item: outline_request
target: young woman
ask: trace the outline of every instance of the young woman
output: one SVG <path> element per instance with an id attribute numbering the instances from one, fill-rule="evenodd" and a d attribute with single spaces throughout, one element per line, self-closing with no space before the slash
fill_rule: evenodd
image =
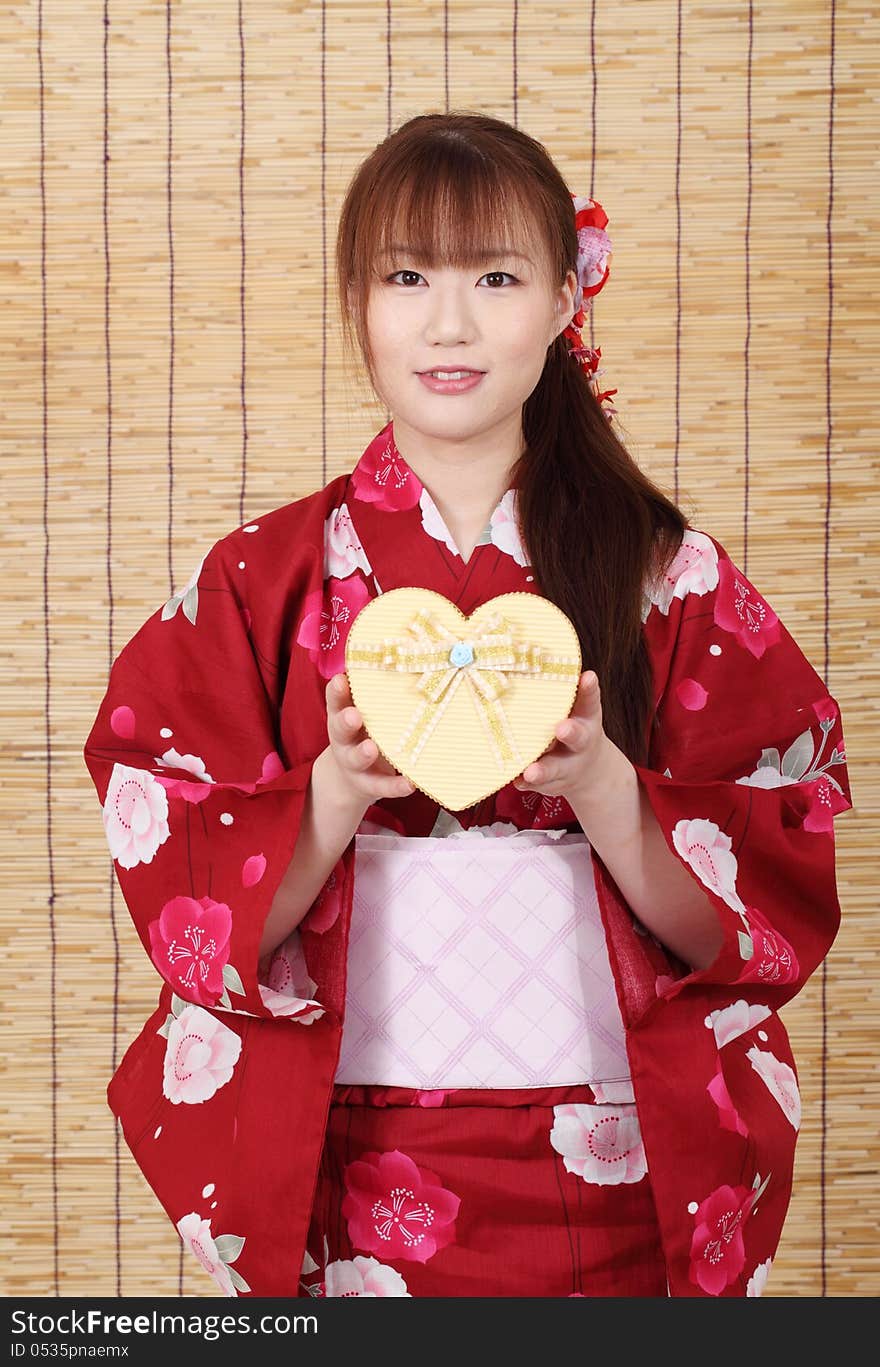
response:
<path id="1" fill-rule="evenodd" d="M 227 1295 L 708 1296 L 761 1294 L 789 1205 L 800 1106 L 794 1062 L 779 1011 L 823 960 L 839 926 L 832 816 L 851 806 L 839 707 L 769 604 L 711 535 L 697 529 L 637 466 L 621 442 L 580 330 L 590 298 L 607 280 L 611 246 L 601 205 L 572 195 L 542 145 L 503 121 L 477 114 L 424 114 L 399 127 L 358 167 L 341 209 L 336 264 L 347 339 L 356 341 L 375 392 L 392 414 L 348 474 L 225 535 L 120 653 L 85 750 L 121 887 L 145 948 L 164 980 L 158 1007 L 114 1074 L 107 1093 L 136 1160 L 182 1236 Z M 506 592 L 538 593 L 562 609 L 578 631 L 583 666 L 575 703 L 539 760 L 472 807 L 449 813 L 385 761 L 353 702 L 344 667 L 347 633 L 366 602 L 395 587 L 431 588 L 468 615 Z"/>

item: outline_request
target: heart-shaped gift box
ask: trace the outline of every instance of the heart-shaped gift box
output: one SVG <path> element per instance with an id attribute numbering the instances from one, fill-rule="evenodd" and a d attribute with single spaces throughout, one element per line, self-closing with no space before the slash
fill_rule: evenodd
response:
<path id="1" fill-rule="evenodd" d="M 364 726 L 384 757 L 420 789 L 449 811 L 462 811 L 504 786 L 555 742 L 555 726 L 571 712 L 581 672 L 580 643 L 572 622 L 555 604 L 537 594 L 511 592 L 486 601 L 467 617 L 441 593 L 405 586 L 382 593 L 362 607 L 350 629 L 345 648 L 345 666 L 353 702 L 361 714 Z"/>

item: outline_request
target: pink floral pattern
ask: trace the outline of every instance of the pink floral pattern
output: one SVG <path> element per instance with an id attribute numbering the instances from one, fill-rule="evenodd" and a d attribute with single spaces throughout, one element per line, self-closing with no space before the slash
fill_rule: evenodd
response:
<path id="1" fill-rule="evenodd" d="M 764 984 L 782 984 L 794 981 L 800 976 L 800 966 L 793 948 L 780 933 L 771 927 L 761 912 L 755 906 L 749 906 L 746 911 L 754 952 L 736 979 L 737 983 L 756 982 Z"/>
<path id="2" fill-rule="evenodd" d="M 707 1087 L 710 1096 L 718 1109 L 720 1127 L 739 1134 L 744 1137 L 748 1137 L 748 1129 L 736 1110 L 731 1099 L 723 1076 L 721 1063 L 719 1058 L 717 1070 Z"/>
<path id="3" fill-rule="evenodd" d="M 691 1245 L 690 1280 L 708 1294 L 717 1296 L 741 1274 L 745 1260 L 743 1228 L 755 1199 L 756 1191 L 740 1186 L 721 1185 L 699 1204 L 694 1216 L 695 1226 Z"/>
<path id="4" fill-rule="evenodd" d="M 801 1101 L 795 1073 L 786 1062 L 777 1058 L 773 1053 L 754 1046 L 747 1051 L 747 1056 L 753 1068 L 765 1083 L 771 1095 L 775 1098 L 786 1117 L 795 1130 L 799 1129 L 801 1118 Z"/>
<path id="5" fill-rule="evenodd" d="M 331 872 L 315 900 L 300 924 L 300 928 L 318 934 L 323 934 L 330 930 L 336 922 L 342 909 L 342 893 L 344 885 L 344 864 L 341 859 Z"/>
<path id="6" fill-rule="evenodd" d="M 550 1132 L 550 1143 L 562 1157 L 566 1170 L 576 1174 L 586 1181 L 605 1185 L 638 1182 L 648 1170 L 635 1105 L 590 1105 L 583 1102 L 554 1106 L 554 1122 Z"/>
<path id="7" fill-rule="evenodd" d="M 220 1288 L 224 1295 L 235 1297 L 238 1293 L 233 1283 L 229 1267 L 220 1256 L 217 1246 L 211 1233 L 211 1220 L 200 1217 L 197 1212 L 191 1212 L 177 1221 L 177 1229 L 183 1241 Z"/>
<path id="8" fill-rule="evenodd" d="M 230 1080 L 241 1051 L 241 1037 L 211 1013 L 196 1005 L 187 1005 L 169 1024 L 163 1074 L 163 1094 L 175 1105 L 182 1103 L 193 1104 L 204 1102 Z"/>
<path id="9" fill-rule="evenodd" d="M 206 1006 L 216 1004 L 224 991 L 223 969 L 229 958 L 229 943 L 232 926 L 232 914 L 228 905 L 206 896 L 197 899 L 189 896 L 177 896 L 164 904 L 158 919 L 149 923 L 151 958 L 161 974 L 183 998 Z"/>
<path id="10" fill-rule="evenodd" d="M 111 855 L 123 869 L 131 869 L 141 863 L 150 863 L 159 848 L 170 836 L 168 821 L 168 799 L 164 785 L 148 771 L 114 762 L 102 810 L 105 835 Z"/>
<path id="11" fill-rule="evenodd" d="M 714 619 L 718 626 L 735 636 L 738 643 L 759 660 L 769 647 L 778 643 L 780 636 L 780 625 L 775 611 L 735 568 L 729 560 L 719 560 L 719 589 L 715 604 Z"/>
<path id="12" fill-rule="evenodd" d="M 356 499 L 372 504 L 382 511 L 396 512 L 411 509 L 418 504 L 424 486 L 398 450 L 393 438 L 393 424 L 388 424 L 369 444 L 352 474 L 351 481 Z"/>
<path id="13" fill-rule="evenodd" d="M 522 539 L 518 511 L 518 491 L 514 488 L 506 491 L 490 518 L 491 542 L 506 554 L 512 557 L 519 566 L 525 567 L 530 565 L 529 552 Z"/>
<path id="14" fill-rule="evenodd" d="M 314 997 L 317 985 L 308 973 L 299 927 L 275 950 L 270 961 L 267 983 L 259 983 L 260 998 L 273 1016 L 291 1019 L 302 1025 L 311 1024 L 324 1015 L 324 1007 Z"/>
<path id="15" fill-rule="evenodd" d="M 372 572 L 370 563 L 352 522 L 347 505 L 343 502 L 340 506 L 332 510 L 325 523 L 325 579 L 336 578 L 346 578 L 358 568 L 368 575 Z"/>
<path id="16" fill-rule="evenodd" d="M 677 552 L 664 577 L 656 579 L 646 586 L 643 613 L 646 618 L 650 606 L 656 606 L 664 616 L 668 615 L 673 599 L 682 599 L 689 594 L 704 595 L 717 588 L 719 576 L 719 557 L 712 539 L 696 529 L 688 528 Z"/>
<path id="17" fill-rule="evenodd" d="M 758 1004 L 749 1004 L 743 999 L 739 999 L 728 1006 L 711 1012 L 705 1019 L 706 1027 L 713 1030 L 717 1045 L 719 1049 L 742 1035 L 769 1017 L 771 1013 L 769 1006 Z"/>
<path id="18" fill-rule="evenodd" d="M 534 791 L 520 791 L 508 783 L 495 796 L 495 809 L 499 818 L 510 819 L 520 828 L 546 829 L 559 827 L 576 820 L 574 812 L 564 797 L 547 795 Z"/>
<path id="19" fill-rule="evenodd" d="M 810 784 L 809 791 L 810 805 L 803 822 L 804 829 L 814 833 L 833 834 L 833 817 L 839 812 L 847 809 L 848 805 L 838 786 L 829 779 L 825 774 Z M 835 753 L 841 761 L 844 756 L 839 748 Z"/>
<path id="20" fill-rule="evenodd" d="M 188 753 L 182 754 L 175 748 L 169 748 L 157 760 L 157 765 L 186 770 L 194 776 L 188 780 L 157 775 L 157 781 L 165 788 L 168 795 L 196 804 L 204 801 L 210 794 L 214 781 L 207 771 L 204 761 L 200 756 Z"/>
<path id="21" fill-rule="evenodd" d="M 410 1296 L 405 1280 L 397 1270 L 381 1263 L 372 1256 L 357 1255 L 352 1260 L 335 1260 L 327 1264 L 324 1283 L 325 1297 L 367 1297 Z"/>
<path id="22" fill-rule="evenodd" d="M 737 860 L 732 851 L 732 839 L 713 822 L 702 818 L 684 819 L 677 822 L 672 832 L 673 845 L 680 856 L 694 871 L 705 885 L 735 910 L 741 911 L 745 908 L 736 891 Z"/>
<path id="23" fill-rule="evenodd" d="M 346 1193 L 342 1206 L 352 1244 L 391 1259 L 397 1258 L 425 1262 L 455 1238 L 455 1223 L 461 1199 L 443 1186 L 437 1174 L 427 1168 L 419 1168 L 404 1152 L 394 1150 L 385 1153 L 369 1152 L 346 1167 L 344 1177 Z"/>
<path id="24" fill-rule="evenodd" d="M 297 636 L 297 643 L 306 648 L 322 679 L 327 680 L 345 669 L 345 641 L 351 624 L 370 596 L 366 583 L 357 575 L 341 579 L 331 578 L 326 581 L 324 592 L 308 595 L 303 616 Z"/>

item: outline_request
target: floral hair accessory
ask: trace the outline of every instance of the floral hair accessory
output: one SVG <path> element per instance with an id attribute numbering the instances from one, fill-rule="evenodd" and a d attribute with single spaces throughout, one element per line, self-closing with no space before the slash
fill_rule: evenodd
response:
<path id="1" fill-rule="evenodd" d="M 592 297 L 600 291 L 608 280 L 611 257 L 611 240 L 605 229 L 608 219 L 600 203 L 594 199 L 572 194 L 578 243 L 577 266 L 578 284 L 575 296 L 575 313 L 563 333 L 570 341 L 569 353 L 580 365 L 597 399 L 610 422 L 617 410 L 608 400 L 619 390 L 601 391 L 596 382 L 605 369 L 598 369 L 602 349 L 587 346 L 581 333 L 592 305 Z"/>

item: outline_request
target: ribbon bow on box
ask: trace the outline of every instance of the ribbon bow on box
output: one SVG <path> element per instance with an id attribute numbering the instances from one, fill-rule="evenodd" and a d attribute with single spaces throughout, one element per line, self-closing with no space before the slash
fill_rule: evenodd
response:
<path id="1" fill-rule="evenodd" d="M 359 612 L 346 643 L 346 666 L 354 700 L 367 730 L 388 760 L 418 786 L 452 810 L 462 810 L 460 783 L 483 785 L 476 801 L 518 774 L 552 742 L 555 726 L 565 713 L 558 708 L 562 700 L 572 705 L 580 673 L 579 643 L 572 624 L 555 605 L 535 594 L 513 593 L 489 601 L 467 619 L 442 595 L 419 589 L 397 589 L 381 595 Z M 547 615 L 552 618 L 556 638 L 547 645 L 535 642 L 535 635 L 547 635 Z M 540 692 L 523 693 L 522 680 L 539 682 Z M 399 723 L 404 697 L 408 702 L 403 729 Z M 434 734 L 447 743 L 426 749 Z M 413 681 L 419 697 L 412 711 Z M 382 632 L 380 618 L 395 630 Z"/>

